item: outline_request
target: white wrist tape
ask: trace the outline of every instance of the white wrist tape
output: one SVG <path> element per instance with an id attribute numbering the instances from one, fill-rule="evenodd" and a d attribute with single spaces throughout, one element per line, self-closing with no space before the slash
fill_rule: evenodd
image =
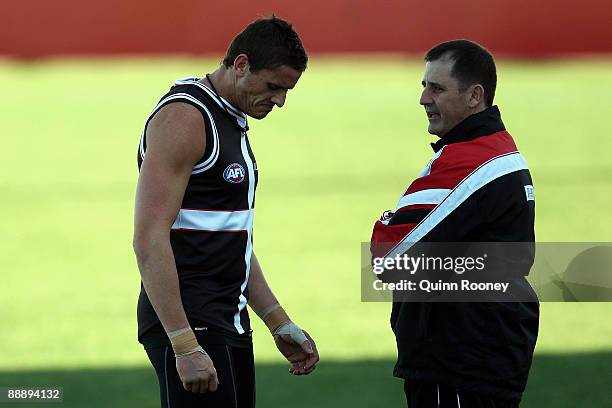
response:
<path id="1" fill-rule="evenodd" d="M 285 323 L 279 327 L 274 331 L 273 335 L 289 335 L 293 341 L 300 345 L 301 345 L 308 340 L 303 330 L 290 321 Z"/>

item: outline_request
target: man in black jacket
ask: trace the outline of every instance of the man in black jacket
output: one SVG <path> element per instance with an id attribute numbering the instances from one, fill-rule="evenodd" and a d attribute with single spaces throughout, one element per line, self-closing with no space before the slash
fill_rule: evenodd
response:
<path id="1" fill-rule="evenodd" d="M 387 211 L 375 225 L 372 240 L 373 247 L 391 243 L 392 249 L 385 252 L 387 258 L 406 253 L 418 242 L 534 242 L 535 200 L 533 186 L 527 165 L 501 120 L 500 111 L 493 105 L 496 83 L 496 69 L 492 55 L 478 44 L 464 40 L 455 40 L 436 45 L 425 56 L 426 66 L 420 103 L 425 109 L 429 123 L 428 132 L 441 138 L 432 145 L 435 154 L 416 180 L 412 182 L 393 211 Z M 517 407 L 524 391 L 538 333 L 539 307 L 537 301 L 522 301 L 506 302 L 394 302 L 391 323 L 397 341 L 398 359 L 393 375 L 405 379 L 406 396 L 409 408 L 486 407 Z M 518 259 L 512 280 L 522 290 L 531 291 L 525 279 L 533 260 L 533 251 L 526 251 Z"/>

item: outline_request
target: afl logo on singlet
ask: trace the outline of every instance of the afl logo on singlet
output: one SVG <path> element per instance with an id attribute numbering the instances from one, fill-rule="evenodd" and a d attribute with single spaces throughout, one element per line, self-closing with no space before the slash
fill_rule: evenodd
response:
<path id="1" fill-rule="evenodd" d="M 233 163 L 228 166 L 224 171 L 223 176 L 226 181 L 230 183 L 239 183 L 243 181 L 245 176 L 245 172 L 243 167 L 237 163 Z"/>

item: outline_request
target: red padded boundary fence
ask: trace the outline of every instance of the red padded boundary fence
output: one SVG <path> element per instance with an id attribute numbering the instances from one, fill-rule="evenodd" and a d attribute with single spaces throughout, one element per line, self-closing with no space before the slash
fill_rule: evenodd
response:
<path id="1" fill-rule="evenodd" d="M 453 38 L 468 38 L 478 41 L 497 53 L 529 57 L 577 53 L 612 53 L 612 0 L 561 1 L 557 0 L 439 0 L 435 1 L 393 0 L 234 0 L 226 2 L 203 0 L 144 1 L 140 0 L 0 0 L 0 54 L 25 58 L 58 55 L 101 54 L 222 53 L 235 34 L 256 17 L 274 13 L 291 21 L 299 32 L 309 52 L 382 52 L 421 53 L 436 42 Z"/>

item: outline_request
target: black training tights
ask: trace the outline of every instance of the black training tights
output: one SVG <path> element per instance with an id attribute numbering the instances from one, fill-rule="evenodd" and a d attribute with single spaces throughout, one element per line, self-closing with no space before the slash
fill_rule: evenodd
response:
<path id="1" fill-rule="evenodd" d="M 185 390 L 177 372 L 175 358 L 172 348 L 168 346 L 146 349 L 147 354 L 157 374 L 160 387 L 161 408 L 251 408 L 255 407 L 255 380 L 253 352 L 252 348 L 242 348 L 234 347 L 223 344 L 207 345 L 205 349 L 211 358 L 218 374 L 219 384 L 217 391 L 203 394 L 196 394 Z"/>

